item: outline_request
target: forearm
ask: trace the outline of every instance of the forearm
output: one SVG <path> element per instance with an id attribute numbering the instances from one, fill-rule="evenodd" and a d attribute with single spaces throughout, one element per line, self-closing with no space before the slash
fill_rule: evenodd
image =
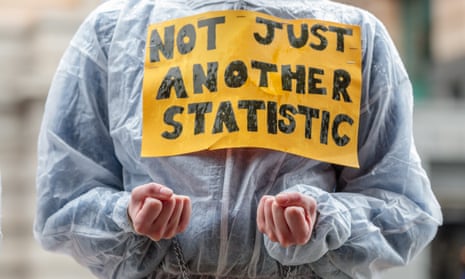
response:
<path id="1" fill-rule="evenodd" d="M 154 242 L 146 237 L 136 235 L 133 231 L 127 217 L 127 206 L 129 198 L 129 193 L 112 191 L 107 188 L 96 188 L 69 202 L 49 216 L 42 216 L 51 211 L 47 200 L 41 199 L 38 204 L 39 220 L 35 225 L 35 236 L 47 250 L 59 251 L 71 255 L 81 264 L 91 269 L 93 273 L 102 278 L 138 278 L 151 273 L 158 267 L 170 243 L 164 241 Z"/>
<path id="2" fill-rule="evenodd" d="M 288 190 L 296 191 L 312 196 L 317 200 L 319 215 L 312 237 L 306 245 L 293 247 L 285 249 L 265 238 L 265 245 L 270 255 L 282 263 L 288 265 L 310 264 L 316 273 L 325 278 L 339 273 L 344 274 L 357 275 L 362 278 L 369 278 L 376 270 L 405 264 L 425 246 L 435 235 L 439 221 L 433 216 L 427 213 L 428 209 L 423 208 L 409 200 L 405 196 L 386 192 L 378 197 L 371 197 L 360 194 L 350 193 L 328 193 L 312 186 L 300 185 Z M 386 200 L 380 197 L 386 194 Z"/>

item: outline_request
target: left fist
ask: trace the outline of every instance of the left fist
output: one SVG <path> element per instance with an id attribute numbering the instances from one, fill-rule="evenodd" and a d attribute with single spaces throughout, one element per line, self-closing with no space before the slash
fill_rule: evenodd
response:
<path id="1" fill-rule="evenodd" d="M 293 245 L 302 245 L 307 243 L 310 239 L 316 219 L 317 211 L 317 204 L 314 198 L 295 192 L 283 193 L 274 196 L 263 196 L 259 203 L 257 213 L 257 225 L 260 232 L 268 236 L 271 241 L 280 243 L 280 245 L 286 248 Z"/>

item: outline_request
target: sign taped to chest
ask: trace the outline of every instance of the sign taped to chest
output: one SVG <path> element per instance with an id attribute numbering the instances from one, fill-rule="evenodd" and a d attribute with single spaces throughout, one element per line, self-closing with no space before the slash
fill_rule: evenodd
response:
<path id="1" fill-rule="evenodd" d="M 142 156 L 147 157 L 170 156 L 205 150 L 246 147 L 264 148 L 286 152 L 312 159 L 358 168 L 358 156 L 357 151 L 362 79 L 361 70 L 361 36 L 360 27 L 312 19 L 299 19 L 287 20 L 260 13 L 247 11 L 219 11 L 153 24 L 148 27 L 143 87 L 143 109 Z"/>

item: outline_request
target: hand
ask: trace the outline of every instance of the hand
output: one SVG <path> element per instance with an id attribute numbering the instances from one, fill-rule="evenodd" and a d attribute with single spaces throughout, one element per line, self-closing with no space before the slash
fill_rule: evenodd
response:
<path id="1" fill-rule="evenodd" d="M 297 193 L 282 193 L 276 196 L 263 196 L 259 203 L 257 213 L 257 224 L 259 231 L 268 236 L 271 241 L 280 243 L 280 245 L 286 248 L 292 245 L 302 245 L 307 243 L 310 239 L 316 219 L 316 211 L 317 203 L 312 197 Z"/>
<path id="2" fill-rule="evenodd" d="M 191 211 L 191 202 L 188 196 L 175 195 L 171 189 L 165 186 L 154 183 L 144 184 L 133 189 L 128 207 L 128 215 L 133 225 L 135 232 L 141 235 L 145 235 L 155 241 L 172 238 L 177 234 L 183 232 L 187 227 L 190 219 Z"/>

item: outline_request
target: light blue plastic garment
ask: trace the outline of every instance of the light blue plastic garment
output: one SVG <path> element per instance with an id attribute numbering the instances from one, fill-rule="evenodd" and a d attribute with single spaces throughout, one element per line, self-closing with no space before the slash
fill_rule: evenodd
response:
<path id="1" fill-rule="evenodd" d="M 289 274 L 292 278 L 373 278 L 379 270 L 406 264 L 431 241 L 442 221 L 441 212 L 415 148 L 412 135 L 412 93 L 411 84 L 393 43 L 381 23 L 371 15 L 359 9 L 328 1 L 309 0 L 279 1 L 275 0 L 225 1 L 201 0 L 129 0 L 105 2 L 85 20 L 64 55 L 50 89 L 39 139 L 37 190 L 37 214 L 34 228 L 35 236 L 45 249 L 68 253 L 100 278 L 181 278 L 180 266 L 171 240 L 154 241 L 134 233 L 126 214 L 131 190 L 136 186 L 154 181 L 172 188 L 175 193 L 189 196 L 192 200 L 192 217 L 188 229 L 177 237 L 190 278 L 279 278 Z M 280 152 L 261 149 L 228 149 L 160 158 L 141 158 L 141 95 L 147 25 L 153 23 L 214 10 L 226 10 L 243 9 L 261 12 L 284 18 L 314 18 L 362 26 L 363 43 L 363 90 L 359 136 L 359 152 L 360 168 L 341 167 Z M 259 199 L 264 194 L 273 195 L 284 191 L 297 191 L 314 197 L 318 203 L 319 216 L 312 239 L 303 246 L 282 248 L 259 233 L 256 226 L 256 212 Z"/>

